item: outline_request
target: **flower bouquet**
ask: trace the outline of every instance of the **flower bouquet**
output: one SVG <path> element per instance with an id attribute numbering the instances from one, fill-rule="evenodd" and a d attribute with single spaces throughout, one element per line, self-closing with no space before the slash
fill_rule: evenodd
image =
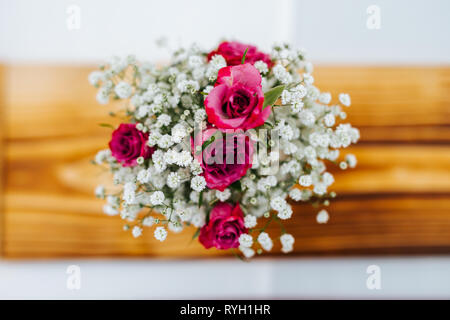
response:
<path id="1" fill-rule="evenodd" d="M 90 75 L 89 81 L 98 88 L 97 101 L 105 105 L 112 99 L 126 101 L 123 111 L 124 122 L 114 129 L 108 149 L 98 152 L 94 162 L 111 170 L 116 188 L 107 191 L 103 186 L 97 186 L 96 195 L 107 200 L 103 211 L 109 215 L 119 215 L 125 222 L 124 228 L 138 238 L 145 229 L 152 227 L 155 238 L 163 242 L 170 232 L 181 232 L 185 226 L 194 226 L 193 235 L 205 248 L 238 249 L 241 256 L 248 258 L 273 248 L 273 237 L 266 232 L 267 225 L 275 221 L 281 228 L 279 239 L 284 253 L 293 251 L 294 239 L 282 225 L 292 217 L 293 211 L 287 200 L 313 202 L 326 206 L 336 194 L 327 190 L 334 181 L 333 175 L 326 171 L 325 161 L 335 163 L 342 169 L 356 166 L 356 158 L 349 153 L 342 162 L 338 162 L 339 150 L 357 142 L 360 132 L 349 124 L 335 124 L 338 118 L 345 119 L 346 114 L 338 103 L 330 105 L 331 95 L 314 87 L 313 65 L 305 59 L 303 51 L 293 49 L 288 44 L 274 45 L 270 55 L 260 51 L 255 46 L 234 42 L 223 42 L 214 50 L 208 53 L 195 45 L 175 52 L 170 63 L 163 67 L 137 62 L 134 56 L 112 59 Z M 348 107 L 351 99 L 347 94 L 339 94 L 340 105 Z M 321 210 L 317 216 L 318 223 L 324 223 L 329 219 L 326 210 Z"/>

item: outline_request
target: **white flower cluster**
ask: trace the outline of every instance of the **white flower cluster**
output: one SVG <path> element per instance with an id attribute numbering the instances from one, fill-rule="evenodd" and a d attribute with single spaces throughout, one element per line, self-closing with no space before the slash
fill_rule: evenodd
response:
<path id="1" fill-rule="evenodd" d="M 168 231 L 179 232 L 186 226 L 202 227 L 208 220 L 210 209 L 218 202 L 238 202 L 245 215 L 244 223 L 250 234 L 242 234 L 239 239 L 239 249 L 247 259 L 262 250 L 270 251 L 274 243 L 264 228 L 256 229 L 259 220 L 284 222 L 293 216 L 294 211 L 287 198 L 296 201 L 315 201 L 325 206 L 335 194 L 327 190 L 334 182 L 333 175 L 326 171 L 326 161 L 336 163 L 340 155 L 340 150 L 359 140 L 359 131 L 347 123 L 335 125 L 339 119 L 345 119 L 346 115 L 339 104 L 331 104 L 332 96 L 327 92 L 321 92 L 314 85 L 312 64 L 305 60 L 304 51 L 292 49 L 288 44 L 276 44 L 271 52 L 272 66 L 260 60 L 253 64 L 262 76 L 262 84 L 264 93 L 277 86 L 284 86 L 277 103 L 273 107 L 265 127 L 278 131 L 279 142 L 269 141 L 267 145 L 273 148 L 267 157 L 258 156 L 254 158 L 252 167 L 241 180 L 237 188 L 227 188 L 223 191 L 209 189 L 202 173 L 202 168 L 190 149 L 194 128 L 198 123 L 202 129 L 207 126 L 207 117 L 203 103 L 206 96 L 213 88 L 219 70 L 227 65 L 222 55 L 215 55 L 208 62 L 207 53 L 195 45 L 187 49 L 177 50 L 169 66 L 157 67 L 148 63 L 138 63 L 134 57 L 114 58 L 90 75 L 89 81 L 98 88 L 97 101 L 104 105 L 112 99 L 127 100 L 126 114 L 130 123 L 135 123 L 138 130 L 148 135 L 147 146 L 155 149 L 150 159 L 137 159 L 137 166 L 121 166 L 108 149 L 100 151 L 95 158 L 95 163 L 108 165 L 114 175 L 114 183 L 122 189 L 109 195 L 103 186 L 96 189 L 96 196 L 107 200 L 103 211 L 109 215 L 120 215 L 126 222 L 125 230 L 131 230 L 133 237 L 140 237 L 144 227 L 155 227 L 154 236 L 158 241 L 165 241 Z M 284 253 L 293 251 L 294 237 L 284 232 L 279 239 Z M 355 156 L 349 154 L 339 164 L 340 169 L 353 168 L 357 162 Z M 340 94 L 337 100 L 347 108 L 351 102 L 348 94 Z M 328 213 L 322 210 L 317 217 L 319 223 L 327 223 Z M 280 166 L 276 172 L 269 170 L 275 161 Z"/>

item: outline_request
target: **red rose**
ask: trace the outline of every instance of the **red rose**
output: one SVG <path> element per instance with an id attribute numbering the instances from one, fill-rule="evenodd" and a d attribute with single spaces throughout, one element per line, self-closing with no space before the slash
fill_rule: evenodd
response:
<path id="1" fill-rule="evenodd" d="M 154 151 L 154 149 L 147 146 L 148 133 L 144 133 L 136 129 L 136 124 L 121 124 L 112 134 L 112 138 L 109 145 L 113 157 L 125 167 L 137 165 L 136 158 L 142 157 L 145 159 L 150 158 Z"/>
<path id="2" fill-rule="evenodd" d="M 218 49 L 213 51 L 208 54 L 208 60 L 210 60 L 214 55 L 218 54 L 223 56 L 229 66 L 233 65 L 237 65 L 241 64 L 242 58 L 245 51 L 247 48 L 247 52 L 245 62 L 252 64 L 260 60 L 266 63 L 270 69 L 272 65 L 271 59 L 269 55 L 262 52 L 258 51 L 256 46 L 245 44 L 238 42 L 222 42 L 218 47 Z"/>
<path id="3" fill-rule="evenodd" d="M 201 134 L 201 138 L 196 136 L 195 142 L 193 138 L 191 142 L 194 152 L 197 146 L 201 146 L 207 141 L 214 137 L 214 141 L 204 149 L 201 153 L 195 154 L 195 157 L 200 164 L 203 170 L 203 174 L 208 188 L 222 191 L 230 185 L 243 177 L 252 166 L 254 147 L 250 137 L 242 132 L 227 133 L 224 138 L 221 132 L 214 128 L 205 129 Z"/>
<path id="4" fill-rule="evenodd" d="M 251 129 L 263 125 L 271 113 L 270 105 L 263 109 L 264 95 L 261 84 L 262 79 L 258 70 L 249 63 L 233 66 L 225 67 L 219 70 L 217 80 L 215 86 L 210 92 L 206 98 L 204 103 L 206 112 L 208 116 L 208 121 L 220 129 Z"/>
<path id="5" fill-rule="evenodd" d="M 238 203 L 235 207 L 228 203 L 219 203 L 211 210 L 208 224 L 203 226 L 200 231 L 199 240 L 205 248 L 215 247 L 218 249 L 222 249 L 237 248 L 239 245 L 239 238 L 241 234 L 249 232 L 245 226 L 242 211 Z"/>

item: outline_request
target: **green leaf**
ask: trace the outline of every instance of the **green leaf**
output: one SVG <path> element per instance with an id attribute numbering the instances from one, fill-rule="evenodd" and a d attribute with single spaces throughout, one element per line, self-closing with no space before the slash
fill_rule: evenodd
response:
<path id="1" fill-rule="evenodd" d="M 215 141 L 215 136 L 211 136 L 211 138 L 203 143 L 202 148 L 203 149 L 204 149 L 208 146 L 213 142 Z"/>
<path id="2" fill-rule="evenodd" d="M 242 57 L 241 64 L 244 64 L 245 63 L 246 55 L 248 51 L 248 47 L 247 47 L 244 52 L 243 56 Z"/>
<path id="3" fill-rule="evenodd" d="M 231 188 L 236 190 L 238 191 L 242 191 L 241 189 L 241 185 L 240 180 L 237 180 L 237 181 L 231 184 L 230 186 Z"/>
<path id="4" fill-rule="evenodd" d="M 202 145 L 202 149 L 195 154 L 198 154 L 196 155 L 201 154 L 202 151 L 213 142 L 215 141 L 215 136 L 211 136 L 211 138 L 203 143 Z"/>
<path id="5" fill-rule="evenodd" d="M 275 87 L 264 93 L 264 98 L 263 109 L 266 107 L 275 103 L 281 95 L 284 89 L 285 89 L 285 85 L 280 85 L 276 87 Z"/>
<path id="6" fill-rule="evenodd" d="M 271 128 L 274 128 L 274 125 L 270 122 L 266 121 L 264 124 Z"/>
<path id="7" fill-rule="evenodd" d="M 201 191 L 199 195 L 199 200 L 198 207 L 200 208 L 202 206 L 203 198 L 203 191 Z"/>
<path id="8" fill-rule="evenodd" d="M 101 127 L 105 127 L 110 128 L 114 130 L 115 129 L 114 126 L 110 125 L 112 124 L 105 123 L 101 123 L 99 124 Z"/>
<path id="9" fill-rule="evenodd" d="M 197 229 L 193 236 L 192 237 L 191 241 L 195 240 L 199 235 L 200 233 L 201 228 L 197 228 Z"/>

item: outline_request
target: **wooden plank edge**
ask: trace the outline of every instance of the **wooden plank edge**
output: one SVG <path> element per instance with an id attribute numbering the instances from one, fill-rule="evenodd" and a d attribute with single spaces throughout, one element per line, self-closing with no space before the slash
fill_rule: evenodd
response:
<path id="1" fill-rule="evenodd" d="M 5 224 L 4 225 L 5 213 L 5 201 L 4 196 L 5 188 L 4 190 L 5 180 L 5 163 L 6 163 L 5 159 L 6 155 L 5 148 L 5 139 L 6 141 L 5 132 L 6 122 L 5 118 L 6 102 L 5 91 L 6 79 L 6 69 L 5 65 L 0 64 L 0 257 L 4 255 L 4 248 L 5 234 L 4 230 Z"/>

